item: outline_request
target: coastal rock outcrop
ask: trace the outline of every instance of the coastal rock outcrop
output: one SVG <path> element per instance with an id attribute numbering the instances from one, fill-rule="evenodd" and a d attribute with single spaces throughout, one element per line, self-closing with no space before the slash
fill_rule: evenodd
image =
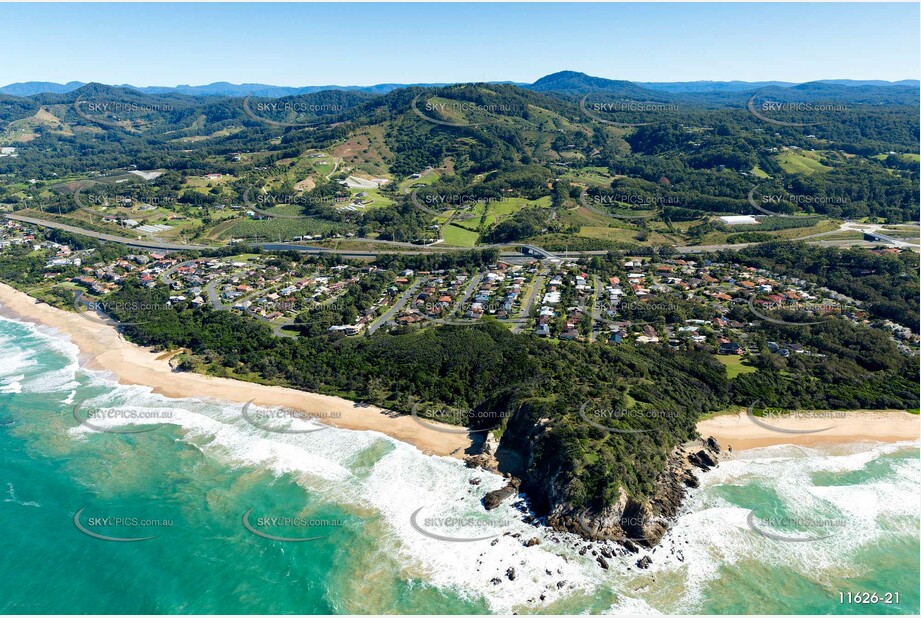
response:
<path id="1" fill-rule="evenodd" d="M 547 519 L 549 525 L 557 529 L 573 532 L 592 540 L 611 540 L 621 544 L 630 551 L 636 551 L 638 546 L 651 547 L 657 544 L 668 530 L 669 523 L 677 514 L 689 487 L 697 487 L 699 482 L 695 474 L 695 469 L 706 471 L 718 465 L 717 455 L 720 447 L 714 438 L 702 441 L 703 448 L 688 453 L 689 444 L 675 449 L 668 461 L 666 469 L 657 479 L 654 492 L 645 500 L 636 500 L 620 488 L 617 499 L 612 504 L 597 512 L 574 508 L 563 501 L 552 509 Z"/>
<path id="2" fill-rule="evenodd" d="M 568 477 L 556 468 L 540 465 L 532 445 L 540 444 L 548 425 L 538 418 L 533 418 L 526 424 L 516 417 L 503 435 L 503 445 L 510 445 L 523 456 L 525 472 L 521 489 L 530 496 L 549 527 L 558 530 L 577 534 L 588 540 L 615 542 L 631 553 L 637 553 L 641 547 L 649 548 L 658 544 L 669 528 L 669 523 L 678 513 L 688 489 L 700 486 L 696 471 L 705 472 L 717 466 L 721 447 L 713 437 L 698 440 L 676 447 L 669 456 L 664 470 L 655 481 L 653 489 L 647 497 L 639 498 L 632 496 L 621 486 L 610 503 L 599 509 L 576 506 L 570 498 L 571 489 Z"/>
<path id="3" fill-rule="evenodd" d="M 486 510 L 491 510 L 497 507 L 506 499 L 517 494 L 520 483 L 517 479 L 509 479 L 508 483 L 503 487 L 486 493 L 482 500 L 482 502 Z"/>
<path id="4" fill-rule="evenodd" d="M 496 438 L 493 432 L 488 432 L 484 442 L 478 453 L 472 455 L 468 455 L 465 459 L 466 466 L 470 468 L 481 468 L 494 472 L 498 472 L 498 462 L 496 458 L 496 453 L 499 447 L 499 442 Z"/>
<path id="5" fill-rule="evenodd" d="M 591 500 L 574 499 L 572 474 L 563 465 L 555 450 L 547 450 L 545 445 L 553 443 L 553 424 L 539 410 L 523 408 L 510 419 L 503 432 L 501 448 L 516 454 L 520 479 L 508 475 L 505 487 L 488 492 L 481 501 L 487 510 L 492 510 L 508 498 L 522 492 L 528 495 L 530 505 L 547 526 L 558 531 L 574 533 L 590 541 L 610 541 L 619 545 L 624 552 L 637 553 L 643 548 L 650 548 L 658 544 L 679 512 L 688 489 L 699 487 L 696 471 L 705 472 L 717 466 L 721 447 L 714 437 L 701 438 L 675 447 L 667 457 L 665 468 L 653 482 L 652 492 L 640 497 L 630 495 L 622 485 L 617 486 L 616 493 L 604 506 L 591 506 Z M 496 454 L 501 447 L 490 431 L 479 453 L 466 458 L 467 467 L 480 467 L 496 472 L 499 466 Z M 609 557 L 611 553 L 600 556 L 599 566 Z"/>

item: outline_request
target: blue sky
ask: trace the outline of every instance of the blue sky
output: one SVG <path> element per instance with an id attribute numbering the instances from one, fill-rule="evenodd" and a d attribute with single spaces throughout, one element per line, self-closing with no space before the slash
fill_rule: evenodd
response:
<path id="1" fill-rule="evenodd" d="M 738 80 L 806 81 L 826 78 L 919 79 L 919 4 L 888 4 L 174 4 L 0 4 L 0 85 L 20 81 L 92 81 L 146 85 L 206 84 L 217 81 L 266 83 L 280 85 L 367 85 L 391 82 L 531 81 L 554 71 L 572 69 L 603 77 L 639 81 Z"/>

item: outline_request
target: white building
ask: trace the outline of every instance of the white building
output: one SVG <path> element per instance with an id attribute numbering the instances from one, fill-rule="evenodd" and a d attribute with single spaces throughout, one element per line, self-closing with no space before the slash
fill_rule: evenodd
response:
<path id="1" fill-rule="evenodd" d="M 720 222 L 731 226 L 735 225 L 758 224 L 759 222 L 754 216 L 748 215 L 733 215 L 729 216 L 722 216 L 718 218 Z"/>

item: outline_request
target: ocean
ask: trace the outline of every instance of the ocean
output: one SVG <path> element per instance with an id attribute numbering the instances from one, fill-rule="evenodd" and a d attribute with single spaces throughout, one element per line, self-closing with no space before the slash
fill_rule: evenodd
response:
<path id="1" fill-rule="evenodd" d="M 446 457 L 432 457 L 379 433 L 342 430 L 290 419 L 267 428 L 247 417 L 238 404 L 202 399 L 168 399 L 145 387 L 119 385 L 112 375 L 83 368 L 76 346 L 53 329 L 0 318 L 0 519 L 5 530 L 0 562 L 0 612 L 7 614 L 76 613 L 262 613 L 338 614 L 343 613 L 475 614 L 486 613 L 875 613 L 919 613 L 919 514 L 921 510 L 921 473 L 918 443 L 842 445 L 820 449 L 779 446 L 737 453 L 702 478 L 664 542 L 653 551 L 611 558 L 603 570 L 583 541 L 527 523 L 521 499 L 485 513 L 478 502 L 486 491 L 503 486 L 503 479 Z M 876 593 L 874 604 L 856 603 L 862 593 Z M 647 571 L 635 565 L 644 554 L 653 560 Z"/>

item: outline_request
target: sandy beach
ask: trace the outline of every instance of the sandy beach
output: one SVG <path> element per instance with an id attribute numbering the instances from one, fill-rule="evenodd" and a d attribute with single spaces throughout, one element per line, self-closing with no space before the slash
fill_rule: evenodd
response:
<path id="1" fill-rule="evenodd" d="M 174 372 L 169 364 L 169 354 L 158 353 L 126 341 L 110 325 L 41 303 L 5 284 L 0 284 L 0 315 L 52 327 L 67 335 L 79 348 L 88 368 L 105 370 L 115 375 L 121 383 L 149 386 L 157 393 L 174 398 L 197 397 L 244 403 L 254 400 L 256 405 L 285 407 L 302 411 L 340 428 L 377 431 L 415 446 L 425 453 L 461 457 L 472 442 L 467 434 L 439 432 L 422 426 L 408 416 L 393 416 L 377 407 L 356 408 L 350 400 L 276 386 L 268 386 L 192 373 Z M 783 444 L 810 446 L 850 442 L 893 442 L 919 439 L 919 417 L 903 411 L 860 411 L 836 412 L 821 418 L 778 418 L 751 420 L 746 413 L 719 415 L 700 422 L 697 427 L 702 437 L 714 436 L 722 446 L 740 450 Z M 811 433 L 787 433 L 770 429 L 762 425 L 780 429 Z M 444 426 L 452 431 L 457 427 Z"/>
<path id="2" fill-rule="evenodd" d="M 799 417 L 777 418 L 758 418 L 754 422 L 745 411 L 737 414 L 718 415 L 698 423 L 698 430 L 702 437 L 714 436 L 723 448 L 731 446 L 734 451 L 764 447 L 781 444 L 794 444 L 804 446 L 815 446 L 855 442 L 899 442 L 919 439 L 919 416 L 897 410 L 852 410 L 848 411 L 817 412 L 814 418 Z M 794 431 L 804 433 L 786 433 L 781 430 Z"/>
<path id="3" fill-rule="evenodd" d="M 11 318 L 52 327 L 69 337 L 79 348 L 86 368 L 110 371 L 122 384 L 149 386 L 156 393 L 175 398 L 209 398 L 243 404 L 254 399 L 255 405 L 284 407 L 301 411 L 331 425 L 347 429 L 376 431 L 413 445 L 428 454 L 461 457 L 472 441 L 466 433 L 447 433 L 424 427 L 408 416 L 393 416 L 378 407 L 357 408 L 351 400 L 275 386 L 268 386 L 192 373 L 174 372 L 168 363 L 169 354 L 158 353 L 131 343 L 122 338 L 112 326 L 78 314 L 49 306 L 7 285 L 0 283 L 0 315 Z M 456 427 L 444 426 L 455 432 Z"/>

